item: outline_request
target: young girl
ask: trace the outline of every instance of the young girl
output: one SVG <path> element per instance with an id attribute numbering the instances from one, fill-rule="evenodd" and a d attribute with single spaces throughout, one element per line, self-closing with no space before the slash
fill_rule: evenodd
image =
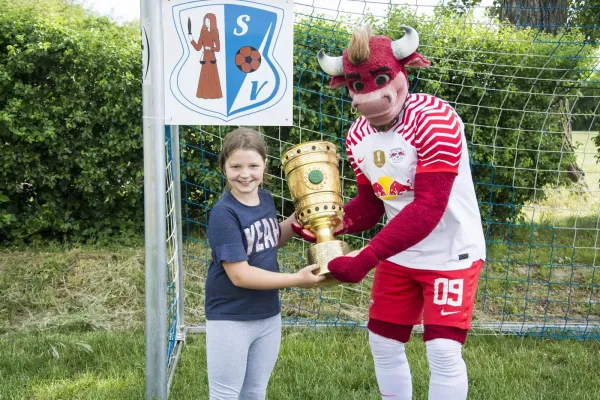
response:
<path id="1" fill-rule="evenodd" d="M 206 343 L 210 399 L 265 399 L 268 382 L 278 356 L 281 338 L 281 319 L 278 289 L 296 286 L 310 289 L 325 278 L 312 273 L 318 266 L 312 265 L 292 274 L 280 273 L 277 261 L 277 249 L 285 244 L 293 235 L 291 224 L 297 222 L 294 214 L 279 224 L 273 199 L 269 192 L 259 187 L 263 180 L 266 164 L 266 145 L 258 132 L 247 128 L 239 128 L 229 133 L 225 138 L 219 163 L 229 189 L 215 205 L 209 219 L 208 235 L 212 253 L 212 260 L 208 272 L 206 284 Z"/>

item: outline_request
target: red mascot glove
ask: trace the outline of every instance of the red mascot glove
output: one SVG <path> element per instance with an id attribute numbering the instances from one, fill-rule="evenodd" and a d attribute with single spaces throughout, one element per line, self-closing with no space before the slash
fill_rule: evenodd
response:
<path id="1" fill-rule="evenodd" d="M 367 245 L 355 256 L 342 256 L 334 259 L 328 263 L 328 268 L 332 276 L 340 282 L 353 283 L 357 283 L 364 279 L 371 269 L 375 268 L 379 262 L 379 259 L 373 248 Z"/>
<path id="2" fill-rule="evenodd" d="M 300 224 L 292 223 L 291 227 L 294 232 L 305 240 L 311 243 L 316 243 L 316 236 L 308 230 L 303 228 Z M 334 233 L 334 237 L 345 233 L 344 229 L 343 224 L 336 228 Z"/>

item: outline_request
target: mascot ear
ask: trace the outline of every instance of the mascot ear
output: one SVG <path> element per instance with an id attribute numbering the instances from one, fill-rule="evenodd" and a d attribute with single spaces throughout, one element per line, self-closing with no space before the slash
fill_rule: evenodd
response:
<path id="1" fill-rule="evenodd" d="M 346 80 L 344 76 L 332 76 L 329 85 L 330 88 L 340 88 L 346 85 Z"/>
<path id="2" fill-rule="evenodd" d="M 406 67 L 417 68 L 425 68 L 430 66 L 431 62 L 423 57 L 422 57 L 419 53 L 415 52 L 400 61 L 402 65 Z"/>

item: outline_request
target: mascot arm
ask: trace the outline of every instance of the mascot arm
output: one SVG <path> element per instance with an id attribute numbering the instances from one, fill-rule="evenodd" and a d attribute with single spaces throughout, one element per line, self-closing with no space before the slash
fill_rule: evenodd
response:
<path id="1" fill-rule="evenodd" d="M 375 194 L 369 181 L 365 178 L 357 180 L 357 196 L 350 200 L 344 207 L 343 229 L 342 233 L 349 234 L 360 232 L 367 230 L 375 226 L 381 219 L 385 212 L 384 204 Z"/>
<path id="2" fill-rule="evenodd" d="M 339 257 L 329 262 L 328 267 L 333 277 L 340 281 L 354 283 L 361 281 L 378 263 L 415 245 L 431 234 L 440 221 L 446 209 L 454 181 L 457 174 L 453 172 L 425 172 L 416 174 L 414 188 L 415 200 L 404 208 L 373 238 L 369 244 L 356 255 Z"/>
<path id="3" fill-rule="evenodd" d="M 440 221 L 446 209 L 456 174 L 451 172 L 433 172 L 417 174 L 415 178 L 415 196 L 414 201 L 401 210 L 372 240 L 369 244 L 374 250 L 380 260 L 384 260 L 417 244 L 431 234 Z"/>

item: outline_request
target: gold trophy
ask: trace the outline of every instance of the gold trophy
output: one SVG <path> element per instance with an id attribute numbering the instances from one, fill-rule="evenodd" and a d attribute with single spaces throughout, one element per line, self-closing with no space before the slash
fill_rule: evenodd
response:
<path id="1" fill-rule="evenodd" d="M 296 212 L 297 219 L 302 226 L 313 233 L 316 237 L 316 243 L 308 249 L 307 256 L 309 264 L 318 264 L 320 268 L 315 271 L 317 275 L 330 274 L 326 266 L 332 259 L 347 254 L 350 250 L 345 242 L 335 239 L 333 234 L 336 227 L 341 223 L 344 213 L 342 207 L 342 200 L 338 164 L 339 159 L 335 145 L 326 141 L 311 141 L 294 146 L 281 155 L 282 165 L 288 184 Z M 321 285 L 331 285 L 340 283 L 329 275 Z"/>

